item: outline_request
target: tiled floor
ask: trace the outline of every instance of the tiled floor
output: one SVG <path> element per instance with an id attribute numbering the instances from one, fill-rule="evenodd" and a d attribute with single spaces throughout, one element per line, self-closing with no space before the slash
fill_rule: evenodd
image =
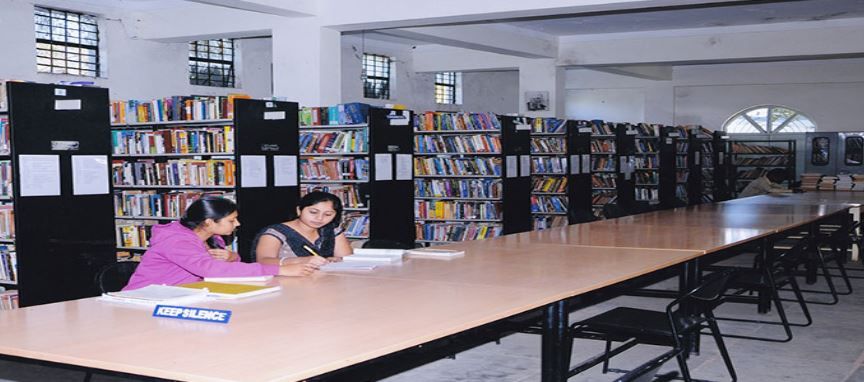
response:
<path id="1" fill-rule="evenodd" d="M 790 343 L 773 343 L 727 338 L 727 344 L 737 371 L 740 381 L 864 382 L 864 280 L 853 280 L 858 292 L 849 296 L 842 296 L 840 304 L 834 306 L 810 305 L 815 324 L 805 328 L 793 328 L 795 337 Z M 389 378 L 385 382 L 472 381 L 518 382 L 539 381 L 540 355 L 540 337 L 535 335 L 516 334 L 503 338 L 500 345 L 492 343 L 458 354 L 455 359 L 444 359 Z M 42 366 L 0 361 L 0 381 L 82 381 L 85 373 Z M 729 381 L 728 374 L 713 342 L 709 337 L 703 336 L 702 354 L 691 357 L 688 363 L 694 378 L 716 381 Z M 662 309 L 669 300 L 629 297 L 621 297 L 571 314 L 571 322 L 590 316 L 618 305 Z M 637 346 L 613 359 L 611 366 L 615 368 L 628 369 L 661 353 L 665 349 L 649 346 Z M 727 321 L 721 323 L 721 330 L 729 333 L 783 336 L 780 326 L 737 323 Z M 743 304 L 726 304 L 717 309 L 717 316 L 756 317 L 762 319 L 775 317 L 773 310 L 768 316 L 756 315 L 754 306 Z M 574 364 L 601 351 L 603 346 L 599 341 L 577 340 L 573 348 Z M 612 373 L 603 376 L 599 366 L 571 379 L 571 381 L 611 381 L 620 375 Z M 785 304 L 791 320 L 801 320 L 803 316 L 795 303 L 789 302 Z M 92 380 L 97 382 L 122 381 L 131 379 L 95 374 Z M 661 373 L 678 370 L 674 361 L 665 365 Z M 809 295 L 809 298 L 820 299 L 826 296 Z M 821 288 L 821 283 L 811 287 Z"/>

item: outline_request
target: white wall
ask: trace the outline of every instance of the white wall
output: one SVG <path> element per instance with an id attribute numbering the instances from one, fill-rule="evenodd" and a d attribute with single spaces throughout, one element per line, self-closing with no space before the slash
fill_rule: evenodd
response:
<path id="1" fill-rule="evenodd" d="M 343 36 L 342 57 L 342 102 L 362 102 L 378 106 L 389 104 L 403 104 L 409 109 L 420 112 L 430 110 L 511 113 L 517 113 L 519 108 L 518 101 L 519 78 L 518 71 L 511 70 L 497 71 L 463 72 L 463 105 L 447 105 L 434 103 L 434 73 L 415 72 L 413 46 L 402 44 L 371 40 L 353 36 Z M 361 57 L 363 52 L 371 54 L 380 54 L 390 56 L 394 61 L 391 74 L 390 100 L 363 98 L 363 84 L 361 79 L 362 67 Z"/>
<path id="2" fill-rule="evenodd" d="M 174 95 L 200 94 L 205 95 L 223 95 L 234 92 L 246 93 L 257 98 L 271 96 L 271 46 L 269 38 L 252 39 L 238 41 L 238 88 L 219 88 L 190 85 L 188 77 L 188 45 L 184 43 L 162 43 L 128 38 L 123 24 L 114 17 L 100 18 L 100 34 L 103 70 L 103 76 L 95 79 L 86 77 L 37 73 L 35 61 L 35 42 L 32 1 L 12 0 L 0 0 L 0 45 L 4 53 L 0 63 L 0 78 L 26 80 L 47 83 L 62 81 L 94 81 L 97 86 L 110 88 L 110 99 L 149 99 Z"/>
<path id="3" fill-rule="evenodd" d="M 586 117 L 590 112 L 585 110 L 604 102 L 607 107 L 603 110 L 609 120 L 634 122 L 641 121 L 668 124 L 699 124 L 712 129 L 719 129 L 728 117 L 747 107 L 762 104 L 778 104 L 795 108 L 812 118 L 820 131 L 835 131 L 862 130 L 861 120 L 864 112 L 864 59 L 823 60 L 681 66 L 674 67 L 672 81 L 658 81 L 635 78 L 583 69 L 568 70 L 566 86 L 568 93 L 565 109 L 569 118 Z M 639 97 L 644 100 L 640 106 Z"/>

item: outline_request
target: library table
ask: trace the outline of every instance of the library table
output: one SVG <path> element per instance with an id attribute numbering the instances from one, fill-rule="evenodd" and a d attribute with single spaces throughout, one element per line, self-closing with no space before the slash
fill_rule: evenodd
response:
<path id="1" fill-rule="evenodd" d="M 0 354 L 167 379 L 203 381 L 283 381 L 302 380 L 433 341 L 535 309 L 558 314 L 548 325 L 544 338 L 544 380 L 561 380 L 568 363 L 560 349 L 566 328 L 565 299 L 681 264 L 701 255 L 699 251 L 660 251 L 605 248 L 585 248 L 576 252 L 561 246 L 537 246 L 535 254 L 519 250 L 472 250 L 462 258 L 450 260 L 410 259 L 401 267 L 406 277 L 384 277 L 395 270 L 382 269 L 378 278 L 320 273 L 308 278 L 276 278 L 283 288 L 279 293 L 230 302 L 206 302 L 194 306 L 232 310 L 231 322 L 226 325 L 151 317 L 152 308 L 115 304 L 91 298 L 0 312 Z"/>

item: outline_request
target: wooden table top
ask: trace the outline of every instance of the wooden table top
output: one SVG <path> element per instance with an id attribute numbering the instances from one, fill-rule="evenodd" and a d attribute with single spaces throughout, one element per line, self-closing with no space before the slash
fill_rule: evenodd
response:
<path id="1" fill-rule="evenodd" d="M 729 200 L 718 204 L 773 204 L 786 205 L 790 204 L 799 205 L 809 204 L 814 205 L 847 204 L 858 206 L 864 203 L 864 192 L 836 191 L 810 191 L 802 193 L 761 195 L 752 197 Z"/>
<path id="2" fill-rule="evenodd" d="M 537 245 L 532 252 L 516 249 L 470 250 L 464 257 L 452 260 L 408 259 L 400 266 L 380 267 L 364 277 L 322 273 L 309 278 L 277 278 L 283 289 L 278 293 L 230 302 L 210 302 L 193 305 L 233 311 L 231 322 L 227 325 L 151 317 L 152 308 L 106 303 L 93 298 L 0 312 L 0 353 L 4 354 L 178 380 L 213 381 L 264 381 L 301 380 L 437 339 L 692 259 L 701 254 L 696 251 L 652 251 L 606 248 L 583 248 Z"/>

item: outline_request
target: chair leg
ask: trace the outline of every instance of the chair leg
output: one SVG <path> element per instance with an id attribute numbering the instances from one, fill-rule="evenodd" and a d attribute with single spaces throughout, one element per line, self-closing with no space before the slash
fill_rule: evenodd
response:
<path id="1" fill-rule="evenodd" d="M 737 376 L 729 354 L 717 323 L 711 312 L 705 314 L 708 318 L 708 324 L 716 344 L 720 352 L 729 373 L 733 382 L 737 381 Z"/>
<path id="2" fill-rule="evenodd" d="M 790 271 L 789 281 L 790 279 L 790 285 L 802 311 L 805 316 L 806 322 L 802 324 L 796 323 L 790 323 L 790 325 L 804 327 L 809 326 L 813 323 L 812 317 L 807 306 L 806 300 L 804 298 L 796 279 L 792 276 Z"/>
<path id="3" fill-rule="evenodd" d="M 84 377 L 83 382 L 90 382 L 92 378 L 92 372 L 88 371 L 86 371 L 86 373 Z"/>
<path id="4" fill-rule="evenodd" d="M 776 289 L 772 288 L 772 292 L 777 312 L 780 317 L 783 326 L 787 336 L 786 340 L 779 342 L 788 342 L 792 340 L 793 336 L 789 322 L 784 309 L 782 300 L 780 298 L 779 293 Z"/>
<path id="5" fill-rule="evenodd" d="M 835 253 L 835 260 L 839 271 L 841 276 L 844 281 L 846 288 L 845 292 L 838 292 L 838 294 L 844 295 L 848 295 L 852 294 L 853 290 L 850 278 L 848 274 L 842 257 L 839 249 L 839 247 Z"/>
<path id="6" fill-rule="evenodd" d="M 604 355 L 605 353 L 605 358 L 603 362 L 602 373 L 605 374 L 608 372 L 610 359 L 609 354 L 611 350 L 611 340 L 607 339 L 606 342 L 605 350 Z"/>
<path id="7" fill-rule="evenodd" d="M 692 378 L 691 378 L 684 353 L 684 351 L 679 351 L 676 357 L 682 376 L 681 374 L 682 379 L 686 382 L 692 382 Z"/>

